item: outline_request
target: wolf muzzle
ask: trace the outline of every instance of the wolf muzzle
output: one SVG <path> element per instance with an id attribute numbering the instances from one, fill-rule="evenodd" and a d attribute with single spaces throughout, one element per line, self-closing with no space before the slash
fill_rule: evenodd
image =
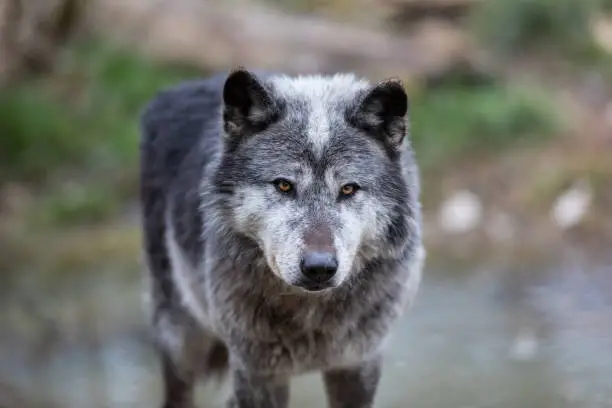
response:
<path id="1" fill-rule="evenodd" d="M 330 286 L 332 280 L 336 274 L 338 267 L 338 261 L 335 253 L 326 251 L 308 251 L 303 256 L 300 263 L 302 278 L 299 285 L 308 290 L 313 291 L 321 290 Z"/>

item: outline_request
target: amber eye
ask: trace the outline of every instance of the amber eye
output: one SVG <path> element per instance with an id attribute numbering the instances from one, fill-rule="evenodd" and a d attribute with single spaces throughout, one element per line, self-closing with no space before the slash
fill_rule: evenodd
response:
<path id="1" fill-rule="evenodd" d="M 353 195 L 358 191 L 359 187 L 357 184 L 351 183 L 349 184 L 343 185 L 340 190 L 340 193 L 342 197 L 348 197 Z"/>
<path id="2" fill-rule="evenodd" d="M 288 193 L 292 191 L 293 189 L 293 185 L 288 181 L 284 179 L 278 179 L 273 182 L 278 190 L 283 193 Z"/>

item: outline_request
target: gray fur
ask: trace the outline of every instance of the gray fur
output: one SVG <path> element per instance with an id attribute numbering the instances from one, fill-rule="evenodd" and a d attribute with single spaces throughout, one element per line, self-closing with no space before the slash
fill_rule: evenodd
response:
<path id="1" fill-rule="evenodd" d="M 289 397 L 289 376 L 316 370 L 322 371 L 331 408 L 371 407 L 380 375 L 380 355 L 393 324 L 415 297 L 420 282 L 423 259 L 418 171 L 406 132 L 407 98 L 399 82 L 389 81 L 373 85 L 352 75 L 290 77 L 239 70 L 202 80 L 182 84 L 157 94 L 142 116 L 141 193 L 146 260 L 150 274 L 151 318 L 164 369 L 166 393 L 165 408 L 192 407 L 194 381 L 232 371 L 234 394 L 228 406 L 240 408 L 286 408 Z M 300 262 L 306 252 L 323 248 L 337 258 L 337 271 L 330 280 L 316 287 L 306 285 Z M 295 189 L 283 194 L 272 183 L 279 177 L 291 181 Z M 346 183 L 356 183 L 362 188 L 349 198 L 338 194 Z"/>

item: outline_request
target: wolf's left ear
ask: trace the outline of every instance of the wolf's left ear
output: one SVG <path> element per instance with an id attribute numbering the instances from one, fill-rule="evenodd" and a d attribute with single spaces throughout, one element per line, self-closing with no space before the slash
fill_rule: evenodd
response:
<path id="1" fill-rule="evenodd" d="M 398 147 L 402 142 L 406 134 L 406 116 L 408 109 L 408 97 L 404 88 L 399 80 L 393 79 L 389 79 L 378 83 L 368 90 L 358 102 L 356 108 L 351 116 L 352 121 L 355 125 L 387 143 L 392 147 Z"/>
<path id="2" fill-rule="evenodd" d="M 225 82 L 223 89 L 223 114 L 224 130 L 230 137 L 243 136 L 262 130 L 273 121 L 278 110 L 270 90 L 266 89 L 265 85 L 252 73 L 242 68 L 238 68 L 229 74 Z"/>

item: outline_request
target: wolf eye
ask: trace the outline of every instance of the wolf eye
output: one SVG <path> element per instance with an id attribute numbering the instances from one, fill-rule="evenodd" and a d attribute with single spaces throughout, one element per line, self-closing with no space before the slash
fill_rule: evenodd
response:
<path id="1" fill-rule="evenodd" d="M 353 195 L 359 190 L 359 186 L 357 184 L 353 183 L 349 183 L 342 186 L 340 190 L 340 196 L 344 198 L 345 198 L 349 197 Z"/>
<path id="2" fill-rule="evenodd" d="M 292 191 L 293 187 L 292 183 L 284 179 L 278 179 L 273 182 L 278 191 L 282 192 L 283 193 L 288 193 Z"/>

